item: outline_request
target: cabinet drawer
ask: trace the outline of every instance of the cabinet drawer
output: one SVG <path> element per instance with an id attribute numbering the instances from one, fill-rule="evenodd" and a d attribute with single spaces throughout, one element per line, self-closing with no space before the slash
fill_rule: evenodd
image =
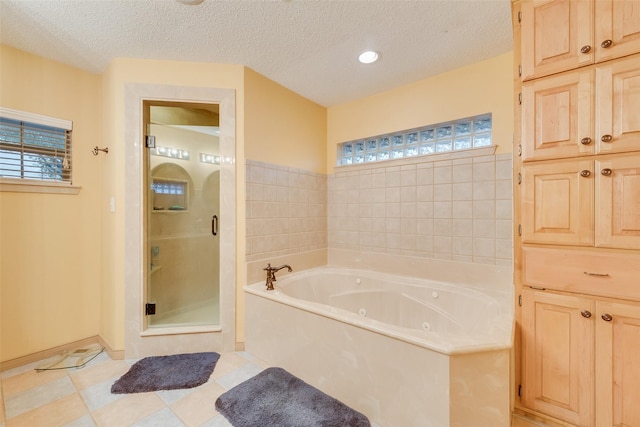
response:
<path id="1" fill-rule="evenodd" d="M 525 285 L 549 289 L 593 295 L 627 299 L 640 299 L 640 255 L 636 254 L 618 253 L 590 250 L 578 250 L 530 247 L 523 247 L 524 278 Z"/>

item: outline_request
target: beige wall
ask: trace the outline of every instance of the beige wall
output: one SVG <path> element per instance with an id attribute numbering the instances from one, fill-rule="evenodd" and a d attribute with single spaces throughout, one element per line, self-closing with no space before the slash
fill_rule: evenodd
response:
<path id="1" fill-rule="evenodd" d="M 245 118 L 246 158 L 262 162 L 298 168 L 312 172 L 326 173 L 326 108 L 299 95 L 246 67 L 245 76 Z"/>
<path id="2" fill-rule="evenodd" d="M 336 145 L 351 140 L 434 124 L 485 113 L 493 113 L 493 142 L 498 146 L 497 153 L 512 152 L 513 126 L 513 71 L 512 51 L 494 58 L 467 66 L 430 78 L 348 103 L 328 108 L 327 149 L 327 171 L 332 172 L 336 163 Z"/>
<path id="3" fill-rule="evenodd" d="M 95 145 L 101 145 L 100 76 L 73 68 L 5 46 L 0 46 L 0 105 L 19 110 L 66 119 L 73 121 L 73 184 L 82 187 L 78 195 L 0 192 L 0 246 L 2 250 L 0 265 L 0 361 L 5 361 L 78 340 L 97 335 L 100 329 L 101 235 L 102 212 L 100 205 L 101 164 L 103 156 L 95 157 L 90 152 Z"/>

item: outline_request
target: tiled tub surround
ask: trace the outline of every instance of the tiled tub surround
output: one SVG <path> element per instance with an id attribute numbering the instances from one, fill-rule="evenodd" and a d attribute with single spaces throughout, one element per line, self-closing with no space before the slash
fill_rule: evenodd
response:
<path id="1" fill-rule="evenodd" d="M 245 345 L 248 351 L 269 363 L 283 367 L 301 378 L 369 416 L 371 420 L 383 426 L 432 427 L 455 426 L 482 426 L 505 427 L 509 425 L 509 363 L 513 324 L 513 308 L 509 269 L 493 266 L 440 260 L 439 276 L 459 279 L 465 275 L 470 277 L 470 287 L 349 268 L 322 267 L 288 275 L 277 282 L 275 291 L 266 291 L 262 282 L 245 287 L 247 322 Z"/>
<path id="2" fill-rule="evenodd" d="M 454 155 L 446 154 L 396 161 L 392 165 L 374 164 L 341 167 L 328 178 L 328 247 L 370 252 L 377 252 L 487 264 L 512 265 L 512 162 L 510 153 L 493 155 L 491 149 L 472 150 Z"/>
<path id="3" fill-rule="evenodd" d="M 327 248 L 327 176 L 323 174 L 250 160 L 246 160 L 247 226 L 247 262 L 318 250 Z"/>

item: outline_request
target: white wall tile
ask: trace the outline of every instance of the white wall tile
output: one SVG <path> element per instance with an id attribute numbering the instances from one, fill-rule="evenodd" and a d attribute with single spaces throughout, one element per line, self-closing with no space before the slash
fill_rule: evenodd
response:
<path id="1" fill-rule="evenodd" d="M 371 169 L 341 171 L 329 176 L 247 160 L 247 254 L 252 259 L 260 259 L 278 253 L 284 254 L 328 246 L 439 259 L 455 259 L 469 262 L 508 265 L 512 256 L 512 161 L 510 153 L 434 162 L 427 159 L 421 163 L 388 167 L 377 165 Z"/>
<path id="2" fill-rule="evenodd" d="M 434 168 L 434 184 L 447 184 L 452 183 L 452 166 L 449 161 L 446 163 L 442 162 L 438 162 Z"/>

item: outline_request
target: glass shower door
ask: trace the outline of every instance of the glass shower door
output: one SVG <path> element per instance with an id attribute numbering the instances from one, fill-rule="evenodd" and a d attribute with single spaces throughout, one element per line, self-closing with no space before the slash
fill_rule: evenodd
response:
<path id="1" fill-rule="evenodd" d="M 219 238 L 220 175 L 218 138 L 215 134 L 217 128 L 214 120 L 217 116 L 213 112 L 211 125 L 201 125 L 201 119 L 208 111 L 200 106 L 155 104 L 150 106 L 148 133 L 155 141 L 155 147 L 147 149 L 148 163 L 147 188 L 147 287 L 145 307 L 148 328 L 216 325 L 220 324 L 219 305 L 219 261 L 220 257 Z"/>

